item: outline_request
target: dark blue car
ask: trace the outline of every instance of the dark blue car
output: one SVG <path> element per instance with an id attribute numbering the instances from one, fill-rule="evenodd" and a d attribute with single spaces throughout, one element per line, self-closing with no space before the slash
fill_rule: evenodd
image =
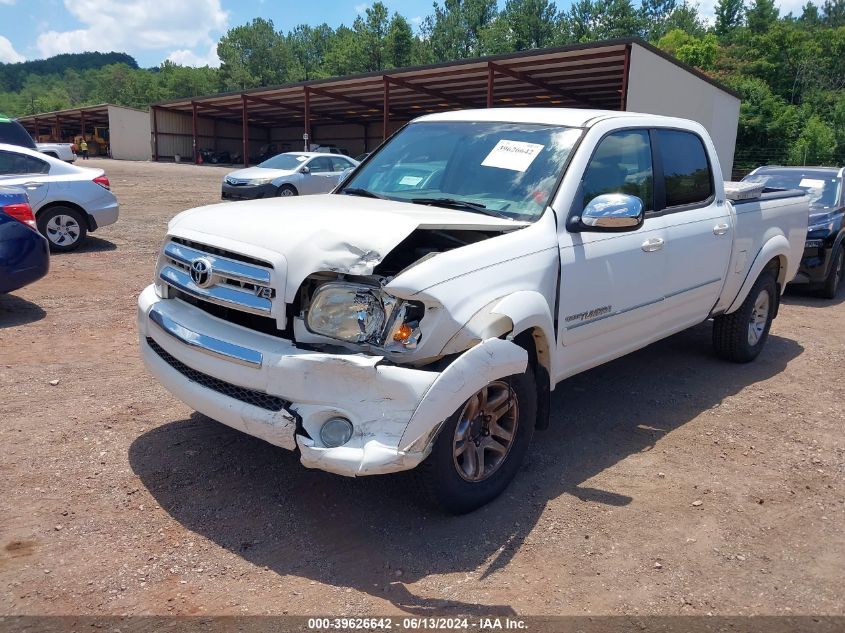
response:
<path id="1" fill-rule="evenodd" d="M 0 187 L 0 294 L 10 292 L 33 282 L 45 276 L 49 268 L 49 242 L 38 231 L 33 213 L 24 190 L 10 187 Z"/>

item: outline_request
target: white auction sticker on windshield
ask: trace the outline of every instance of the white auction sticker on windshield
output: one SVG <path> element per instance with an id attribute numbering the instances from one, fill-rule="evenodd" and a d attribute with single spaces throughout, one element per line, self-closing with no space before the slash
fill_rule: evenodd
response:
<path id="1" fill-rule="evenodd" d="M 296 160 L 300 162 L 307 160 L 308 157 L 306 156 L 298 156 L 297 155 Z"/>
<path id="2" fill-rule="evenodd" d="M 799 182 L 799 187 L 804 187 L 812 189 L 816 189 L 823 188 L 825 184 L 825 180 L 817 179 L 804 178 Z"/>
<path id="3" fill-rule="evenodd" d="M 499 141 L 493 149 L 486 157 L 481 164 L 484 166 L 501 168 L 521 172 L 525 172 L 540 152 L 544 147 L 544 145 L 503 139 Z"/>
<path id="4" fill-rule="evenodd" d="M 416 176 L 406 175 L 401 178 L 399 182 L 400 185 L 417 186 L 424 178 Z"/>

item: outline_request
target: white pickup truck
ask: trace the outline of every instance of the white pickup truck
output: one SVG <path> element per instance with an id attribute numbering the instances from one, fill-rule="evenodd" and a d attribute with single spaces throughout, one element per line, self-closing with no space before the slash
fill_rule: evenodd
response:
<path id="1" fill-rule="evenodd" d="M 73 163 L 76 159 L 76 145 L 69 143 L 46 143 L 38 142 L 36 145 L 38 151 L 52 157 L 66 162 Z"/>
<path id="2" fill-rule="evenodd" d="M 427 495 L 449 512 L 468 512 L 496 497 L 516 474 L 535 429 L 547 427 L 551 392 L 559 381 L 712 318 L 715 353 L 730 361 L 749 362 L 761 352 L 785 285 L 795 275 L 804 247 L 809 208 L 803 192 L 766 192 L 737 204 L 727 200 L 715 149 L 703 126 L 686 120 L 622 112 L 524 108 L 465 111 L 425 116 L 408 124 L 362 163 L 331 194 L 208 206 L 183 212 L 171 221 L 152 284 L 139 297 L 140 348 L 148 369 L 179 399 L 210 417 L 286 449 L 299 450 L 303 465 L 351 477 L 416 469 Z"/>

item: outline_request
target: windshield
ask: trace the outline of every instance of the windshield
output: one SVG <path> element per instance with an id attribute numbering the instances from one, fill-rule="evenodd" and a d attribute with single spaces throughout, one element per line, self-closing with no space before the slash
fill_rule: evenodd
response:
<path id="1" fill-rule="evenodd" d="M 310 157 L 303 155 L 285 153 L 274 156 L 259 164 L 258 167 L 262 168 L 288 170 L 295 170 L 306 161 Z"/>
<path id="2" fill-rule="evenodd" d="M 835 173 L 817 170 L 789 169 L 791 170 L 766 171 L 747 176 L 742 180 L 748 182 L 763 183 L 767 188 L 786 189 L 801 189 L 808 192 L 811 206 L 820 207 L 831 207 L 835 205 L 838 193 L 838 185 Z"/>
<path id="3" fill-rule="evenodd" d="M 541 124 L 449 121 L 413 123 L 407 126 L 365 163 L 339 193 L 362 191 L 390 199 L 480 212 L 522 220 L 535 220 L 542 214 L 560 176 L 568 156 L 581 133 L 580 129 Z"/>

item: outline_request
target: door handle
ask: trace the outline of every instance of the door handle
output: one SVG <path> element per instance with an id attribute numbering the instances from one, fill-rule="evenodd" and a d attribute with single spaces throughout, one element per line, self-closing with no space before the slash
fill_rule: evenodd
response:
<path id="1" fill-rule="evenodd" d="M 719 235 L 723 235 L 727 233 L 730 227 L 727 223 L 722 223 L 717 225 L 713 229 L 713 233 L 718 236 Z"/>
<path id="2" fill-rule="evenodd" d="M 648 252 L 653 252 L 658 251 L 662 249 L 665 243 L 662 238 L 653 238 L 644 242 L 641 247 L 643 251 Z"/>
<path id="3" fill-rule="evenodd" d="M 38 182 L 28 182 L 23 184 L 24 187 L 30 189 L 35 189 L 40 187 L 44 185 L 44 183 Z"/>

